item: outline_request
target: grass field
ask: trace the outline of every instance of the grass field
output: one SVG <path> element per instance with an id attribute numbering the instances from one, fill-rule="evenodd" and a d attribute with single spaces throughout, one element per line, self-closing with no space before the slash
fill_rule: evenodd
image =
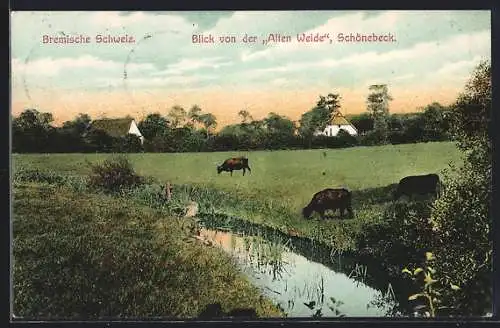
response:
<path id="1" fill-rule="evenodd" d="M 406 175 L 433 173 L 438 173 L 450 163 L 460 162 L 460 154 L 453 143 L 448 142 L 432 143 L 409 144 L 392 146 L 360 147 L 336 150 L 262 151 L 251 152 L 147 154 L 132 154 L 128 155 L 138 173 L 144 176 L 151 176 L 163 181 L 170 181 L 175 184 L 194 184 L 231 192 L 241 197 L 264 200 L 276 200 L 297 212 L 308 203 L 314 193 L 326 187 L 345 186 L 354 191 L 359 191 L 383 187 L 396 183 Z M 86 174 L 91 171 L 87 162 L 94 162 L 108 158 L 110 154 L 14 154 L 13 159 L 13 166 L 49 170 L 72 175 Z M 216 165 L 222 163 L 227 157 L 245 155 L 249 158 L 249 162 L 252 172 L 242 176 L 242 171 L 234 171 L 232 178 L 226 171 L 217 176 Z"/>
<path id="2" fill-rule="evenodd" d="M 159 182 L 170 181 L 175 185 L 182 184 L 193 185 L 205 190 L 195 195 L 190 191 L 187 196 L 200 203 L 202 210 L 213 210 L 285 231 L 292 229 L 301 235 L 309 236 L 331 244 L 340 249 L 353 249 L 355 242 L 367 225 L 380 223 L 383 218 L 381 214 L 391 199 L 392 185 L 407 175 L 431 173 L 439 173 L 451 163 L 460 163 L 460 153 L 453 143 L 441 142 L 370 147 L 360 147 L 345 149 L 211 153 L 139 154 L 128 155 L 137 173 L 156 178 Z M 345 186 L 353 191 L 354 220 L 330 220 L 321 222 L 302 219 L 300 211 L 310 200 L 314 193 L 325 187 Z M 13 167 L 17 167 L 50 170 L 69 175 L 87 175 L 91 170 L 89 164 L 108 158 L 110 154 L 25 154 L 13 156 Z M 248 157 L 252 173 L 242 176 L 242 171 L 234 171 L 232 178 L 227 172 L 217 174 L 215 166 L 230 156 L 244 155 Z"/>
<path id="3" fill-rule="evenodd" d="M 274 317 L 282 315 L 236 268 L 233 262 L 219 249 L 206 247 L 195 241 L 189 231 L 189 220 L 169 217 L 150 208 L 140 206 L 126 199 L 118 199 L 104 195 L 76 192 L 61 186 L 25 183 L 16 185 L 14 192 L 13 243 L 13 262 L 14 315 L 27 319 L 77 319 L 161 317 L 182 318 L 196 318 L 208 305 L 219 303 L 224 313 L 239 309 L 254 308 L 259 317 Z"/>

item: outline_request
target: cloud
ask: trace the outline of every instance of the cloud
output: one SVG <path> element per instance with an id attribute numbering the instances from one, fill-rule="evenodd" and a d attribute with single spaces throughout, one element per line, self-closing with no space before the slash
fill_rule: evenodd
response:
<path id="1" fill-rule="evenodd" d="M 398 76 L 397 76 L 391 79 L 397 81 L 410 79 L 415 77 L 416 75 L 413 73 L 409 73 L 411 74 L 406 74 Z"/>
<path id="2" fill-rule="evenodd" d="M 477 52 L 487 54 L 491 52 L 491 39 L 489 31 L 482 31 L 477 33 L 456 35 L 442 42 L 436 41 L 419 43 L 409 48 L 384 52 L 373 51 L 351 54 L 339 59 L 328 59 L 316 61 L 304 61 L 294 62 L 279 66 L 275 66 L 252 70 L 249 74 L 255 77 L 279 73 L 289 73 L 306 70 L 315 69 L 321 69 L 350 66 L 365 69 L 371 66 L 390 63 L 394 65 L 398 62 L 406 64 L 410 61 L 422 62 L 426 60 L 434 64 L 437 57 L 446 62 L 446 56 L 466 55 L 473 52 Z"/>
<path id="3" fill-rule="evenodd" d="M 123 15 L 118 12 L 97 12 L 91 16 L 90 21 L 94 24 L 106 26 L 111 27 L 122 27 L 130 25 L 144 22 L 148 19 L 147 15 L 142 12 L 135 12 L 128 15 Z"/>
<path id="4" fill-rule="evenodd" d="M 210 58 L 198 58 L 183 59 L 173 64 L 168 65 L 166 69 L 161 71 L 155 72 L 151 75 L 173 75 L 182 74 L 186 72 L 208 67 L 217 68 L 224 66 L 232 65 L 233 63 L 227 61 L 227 58 L 223 57 L 214 57 Z"/>
<path id="5" fill-rule="evenodd" d="M 454 62 L 448 63 L 443 66 L 433 74 L 439 75 L 456 76 L 457 74 L 461 74 L 465 73 L 469 76 L 475 66 L 479 64 L 480 61 L 486 59 L 485 57 L 481 56 L 476 56 L 470 60 L 462 60 Z"/>
<path id="6" fill-rule="evenodd" d="M 373 33 L 382 32 L 386 33 L 394 30 L 395 25 L 401 19 L 401 12 L 395 11 L 389 11 L 373 17 L 367 17 L 367 13 L 361 12 L 335 17 L 329 20 L 323 25 L 304 31 L 305 34 L 313 34 L 317 33 L 321 34 L 329 33 L 332 38 L 336 33 L 345 32 Z M 307 48 L 320 48 L 332 50 L 336 46 L 326 43 L 314 43 L 306 45 L 297 41 L 294 34 L 290 43 L 282 43 L 272 46 L 264 50 L 254 52 L 246 51 L 242 53 L 241 58 L 243 62 L 256 60 L 266 58 L 271 58 L 280 55 L 295 52 Z"/>
<path id="7" fill-rule="evenodd" d="M 63 72 L 67 74 L 68 70 L 79 69 L 105 71 L 109 71 L 124 70 L 124 63 L 108 60 L 103 60 L 91 55 L 81 55 L 80 57 L 74 58 L 43 58 L 28 62 L 15 58 L 12 61 L 12 70 L 14 74 L 17 74 L 23 72 L 30 75 L 51 76 L 56 76 Z M 154 65 L 150 63 L 132 63 L 127 65 L 127 71 L 149 71 L 154 69 Z"/>
<path id="8" fill-rule="evenodd" d="M 150 77 L 132 78 L 128 78 L 126 81 L 128 88 L 159 87 L 184 86 L 191 86 L 196 83 L 208 81 L 217 79 L 219 76 L 211 75 L 194 75 L 190 76 L 180 76 L 158 77 Z M 124 86 L 124 80 L 119 78 L 106 78 L 102 77 L 96 79 L 99 87 L 120 87 Z"/>
<path id="9" fill-rule="evenodd" d="M 424 83 L 422 76 L 432 76 L 437 84 L 444 79 L 454 86 L 453 77 L 467 75 L 467 63 L 475 56 L 491 57 L 491 34 L 487 14 L 479 12 L 408 12 L 404 11 L 366 12 L 339 11 L 319 12 L 312 11 L 304 12 L 249 12 L 221 13 L 202 12 L 193 14 L 165 12 L 153 15 L 143 12 L 73 12 L 17 13 L 13 16 L 12 63 L 14 76 L 24 71 L 32 90 L 34 85 L 57 89 L 91 90 L 97 85 L 123 85 L 124 62 L 128 59 L 128 83 L 134 87 L 166 87 L 164 92 L 175 93 L 169 86 L 183 86 L 178 90 L 209 85 L 231 93 L 233 88 L 270 91 L 269 87 L 276 86 L 299 89 L 310 87 L 364 89 L 363 81 L 378 80 L 414 86 Z M 133 34 L 140 43 L 108 47 L 96 44 L 74 47 L 40 45 L 40 35 L 60 31 L 90 34 Z M 295 41 L 295 34 L 302 33 L 395 33 L 399 42 L 389 44 L 371 43 L 320 45 L 304 45 Z M 291 34 L 293 42 L 268 46 L 260 44 L 194 45 L 191 41 L 191 33 L 211 33 L 215 36 L 228 33 L 241 36 L 246 33 L 264 37 L 269 33 Z M 20 76 L 15 87 L 24 88 Z M 142 39 L 145 34 L 151 34 L 152 38 Z"/>

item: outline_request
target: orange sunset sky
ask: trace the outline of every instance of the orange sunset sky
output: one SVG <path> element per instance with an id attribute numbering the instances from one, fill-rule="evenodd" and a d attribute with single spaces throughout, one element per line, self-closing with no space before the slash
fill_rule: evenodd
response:
<path id="1" fill-rule="evenodd" d="M 129 12 L 14 12 L 12 18 L 12 114 L 16 116 L 27 107 L 52 113 L 57 124 L 72 118 L 82 111 L 94 117 L 118 117 L 130 114 L 140 121 L 147 113 L 158 112 L 166 115 L 173 105 L 181 105 L 187 110 L 195 104 L 217 116 L 218 127 L 239 121 L 238 111 L 245 108 L 258 120 L 272 111 L 296 120 L 314 106 L 319 96 L 332 92 L 341 94 L 341 111 L 347 115 L 365 111 L 369 84 L 386 83 L 394 100 L 390 104 L 390 112 L 412 112 L 432 102 L 451 103 L 463 88 L 474 67 L 482 60 L 491 58 L 490 11 L 484 11 L 333 11 L 309 12 Z M 339 33 L 393 35 L 394 42 L 340 42 Z M 234 35 L 238 41 L 233 44 L 193 44 L 192 35 L 212 35 L 216 41 L 219 35 Z M 46 44 L 43 35 L 53 37 L 89 37 L 88 44 Z M 327 35 L 333 42 L 308 44 L 297 42 L 296 35 L 301 33 Z M 97 36 L 123 36 L 134 42 L 109 44 L 95 42 Z M 268 40 L 271 32 L 291 36 L 292 42 L 262 44 L 262 40 Z M 256 44 L 245 44 L 239 41 L 245 34 L 257 36 Z"/>

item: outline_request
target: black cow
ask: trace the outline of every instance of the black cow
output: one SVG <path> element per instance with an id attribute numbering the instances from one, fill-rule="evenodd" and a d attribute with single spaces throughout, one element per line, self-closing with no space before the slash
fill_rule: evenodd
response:
<path id="1" fill-rule="evenodd" d="M 405 195 L 409 197 L 413 195 L 426 195 L 431 194 L 436 197 L 439 194 L 441 185 L 439 177 L 437 174 L 428 174 L 426 175 L 412 176 L 408 176 L 400 180 L 397 188 L 394 194 L 394 200 L 398 200 L 401 196 Z"/>
<path id="2" fill-rule="evenodd" d="M 352 218 L 353 213 L 351 203 L 351 192 L 344 188 L 337 189 L 327 188 L 315 194 L 310 202 L 302 211 L 304 218 L 309 218 L 313 212 L 319 213 L 322 219 L 325 219 L 325 214 L 326 210 L 331 210 L 336 211 L 338 208 L 340 212 L 340 217 L 343 218 L 346 209 Z"/>
<path id="3" fill-rule="evenodd" d="M 232 177 L 233 171 L 234 170 L 243 170 L 243 176 L 245 175 L 245 171 L 247 170 L 251 173 L 251 170 L 248 164 L 248 159 L 244 157 L 238 157 L 236 158 L 232 158 L 225 160 L 223 164 L 219 166 L 217 166 L 217 173 L 219 174 L 223 171 L 230 172 Z"/>

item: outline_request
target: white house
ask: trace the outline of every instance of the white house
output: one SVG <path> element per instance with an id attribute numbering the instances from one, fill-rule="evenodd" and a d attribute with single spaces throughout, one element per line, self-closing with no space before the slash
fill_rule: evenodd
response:
<path id="1" fill-rule="evenodd" d="M 110 119 L 106 118 L 93 121 L 90 128 L 94 129 L 103 130 L 111 136 L 116 137 L 122 137 L 128 134 L 133 134 L 138 136 L 141 141 L 141 145 L 144 141 L 144 138 L 137 125 L 133 118 L 127 117 L 128 118 Z"/>
<path id="2" fill-rule="evenodd" d="M 317 136 L 319 135 L 330 136 L 337 136 L 341 129 L 353 136 L 357 135 L 358 133 L 357 129 L 339 112 L 337 111 L 330 124 L 326 126 L 323 131 L 318 131 L 314 134 Z"/>

